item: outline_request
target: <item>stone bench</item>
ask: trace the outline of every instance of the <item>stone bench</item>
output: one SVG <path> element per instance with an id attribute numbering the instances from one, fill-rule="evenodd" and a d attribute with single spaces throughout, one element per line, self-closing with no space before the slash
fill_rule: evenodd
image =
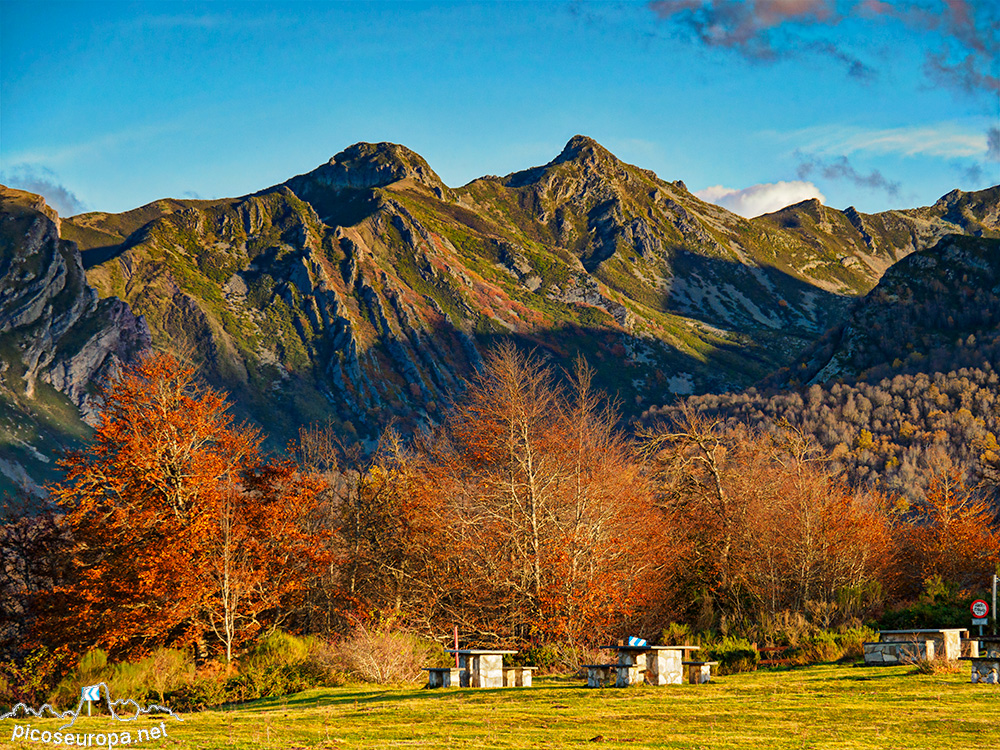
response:
<path id="1" fill-rule="evenodd" d="M 992 655 L 984 657 L 960 657 L 960 660 L 966 660 L 971 662 L 971 683 L 990 684 L 996 684 L 1000 683 L 1000 655 Z"/>
<path id="2" fill-rule="evenodd" d="M 503 687 L 531 687 L 532 683 L 532 673 L 535 667 L 503 667 Z"/>
<path id="3" fill-rule="evenodd" d="M 461 686 L 461 670 L 455 666 L 448 668 L 424 668 L 429 672 L 427 688 L 448 687 L 457 687 Z"/>
<path id="4" fill-rule="evenodd" d="M 587 683 L 588 687 L 604 687 L 609 684 L 613 684 L 616 679 L 617 674 L 618 664 L 593 664 L 589 665 L 583 665 L 588 671 L 588 679 Z"/>
<path id="5" fill-rule="evenodd" d="M 583 665 L 588 671 L 587 687 L 604 687 L 612 684 L 616 687 L 626 687 L 644 682 L 645 669 L 635 665 L 617 663 L 615 664 Z"/>
<path id="6" fill-rule="evenodd" d="M 913 641 L 897 641 L 867 642 L 863 643 L 865 664 L 872 666 L 910 664 L 926 660 L 933 660 L 935 656 L 935 649 L 933 639 Z"/>
<path id="7" fill-rule="evenodd" d="M 689 684 L 703 684 L 711 681 L 711 667 L 719 665 L 717 661 L 682 661 L 682 665 L 688 667 Z"/>

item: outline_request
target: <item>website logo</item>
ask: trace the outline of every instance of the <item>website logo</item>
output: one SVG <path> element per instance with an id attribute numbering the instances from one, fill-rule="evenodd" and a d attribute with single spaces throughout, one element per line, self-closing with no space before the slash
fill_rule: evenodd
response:
<path id="1" fill-rule="evenodd" d="M 178 721 L 184 721 L 180 716 L 167 707 L 154 704 L 142 707 L 133 699 L 112 700 L 108 686 L 104 682 L 82 688 L 81 697 L 76 708 L 60 712 L 47 702 L 37 710 L 22 703 L 15 705 L 11 711 L 1 716 L 0 720 L 22 717 L 69 719 L 55 731 L 45 730 L 26 724 L 14 724 L 10 741 L 37 742 L 46 744 L 85 747 L 114 747 L 168 736 L 166 722 L 162 721 L 158 725 L 137 729 L 134 734 L 131 730 L 100 733 L 81 733 L 64 731 L 72 727 L 82 711 L 86 701 L 89 716 L 91 703 L 102 699 L 102 693 L 111 718 L 120 722 L 131 722 L 146 714 L 166 714 Z"/>

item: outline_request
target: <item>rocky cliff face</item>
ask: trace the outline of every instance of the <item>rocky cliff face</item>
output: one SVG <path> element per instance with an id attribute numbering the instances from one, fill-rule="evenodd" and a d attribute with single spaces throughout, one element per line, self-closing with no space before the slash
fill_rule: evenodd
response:
<path id="1" fill-rule="evenodd" d="M 57 392 L 66 396 L 86 416 L 93 416 L 92 392 L 94 384 L 113 372 L 115 367 L 152 343 L 145 321 L 136 318 L 126 304 L 117 298 L 99 299 L 97 292 L 88 285 L 76 244 L 59 239 L 57 215 L 37 196 L 0 186 L 0 373 L 3 379 L 0 394 L 4 404 L 0 418 L 0 451 L 11 446 L 21 446 L 32 458 L 39 451 L 32 441 L 37 437 L 46 443 L 45 436 L 38 433 L 38 415 Z M 20 473 L 9 467 L 19 462 L 9 457 L 7 475 Z"/>

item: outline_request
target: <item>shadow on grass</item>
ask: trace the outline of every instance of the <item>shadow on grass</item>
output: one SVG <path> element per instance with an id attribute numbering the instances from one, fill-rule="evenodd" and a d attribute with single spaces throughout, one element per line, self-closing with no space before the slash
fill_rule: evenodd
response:
<path id="1" fill-rule="evenodd" d="M 266 711 L 285 708 L 312 708 L 353 704 L 357 706 L 385 704 L 402 700 L 417 701 L 424 704 L 450 700 L 458 696 L 484 699 L 506 694 L 535 691 L 587 689 L 585 679 L 574 677 L 553 677 L 527 688 L 443 688 L 429 689 L 415 684 L 411 687 L 403 685 L 380 688 L 374 685 L 369 689 L 354 689 L 344 693 L 337 688 L 313 688 L 294 695 L 259 699 L 242 703 L 225 704 L 208 710 L 223 712 L 234 711 Z M 345 686 L 349 689 L 355 686 Z"/>

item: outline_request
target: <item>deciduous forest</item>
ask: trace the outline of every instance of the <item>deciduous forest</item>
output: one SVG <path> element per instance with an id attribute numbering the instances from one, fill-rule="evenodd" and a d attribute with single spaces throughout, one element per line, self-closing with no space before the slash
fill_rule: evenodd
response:
<path id="1" fill-rule="evenodd" d="M 454 626 L 484 643 L 515 645 L 532 655 L 580 653 L 625 634 L 742 639 L 793 646 L 806 633 L 837 633 L 881 621 L 921 624 L 921 618 L 953 618 L 1000 564 L 993 491 L 992 374 L 980 370 L 808 390 L 804 401 L 794 394 L 695 398 L 654 416 L 637 432 L 623 432 L 615 405 L 593 387 L 593 370 L 580 358 L 571 372 L 555 371 L 536 354 L 505 344 L 494 350 L 437 427 L 406 439 L 389 428 L 375 454 L 365 454 L 322 423 L 303 430 L 284 458 L 263 455 L 259 431 L 233 421 L 224 395 L 202 384 L 194 368 L 164 353 L 149 354 L 105 386 L 100 422 L 89 445 L 62 458 L 63 480 L 50 487 L 51 506 L 28 514 L 29 497 L 8 497 L 0 536 L 3 687 L 11 699 L 28 663 L 36 667 L 38 696 L 97 655 L 113 663 L 137 663 L 170 650 L 187 652 L 196 664 L 230 665 L 287 631 L 348 649 L 352 638 L 381 638 L 384 650 L 447 642 Z M 717 416 L 721 404 L 740 407 L 740 420 Z"/>

